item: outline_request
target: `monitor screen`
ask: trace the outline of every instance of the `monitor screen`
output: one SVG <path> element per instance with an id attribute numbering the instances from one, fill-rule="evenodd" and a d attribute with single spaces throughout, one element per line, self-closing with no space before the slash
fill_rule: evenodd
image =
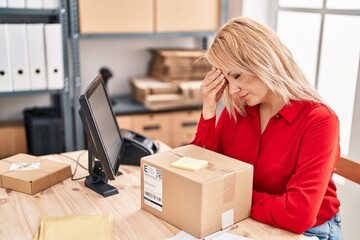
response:
<path id="1" fill-rule="evenodd" d="M 113 172 L 115 172 L 119 155 L 121 149 L 122 143 L 121 135 L 119 134 L 118 127 L 111 108 L 108 101 L 105 90 L 99 80 L 99 84 L 95 84 L 94 91 L 87 95 L 87 97 L 94 124 L 96 126 L 95 133 L 99 135 L 99 139 L 101 143 L 100 147 L 103 147 L 104 152 Z"/>
<path id="2" fill-rule="evenodd" d="M 105 174 L 107 179 L 114 180 L 117 174 L 120 163 L 123 146 L 123 139 L 120 133 L 111 104 L 109 97 L 106 90 L 104 82 L 100 74 L 91 83 L 79 99 L 80 105 L 79 112 L 87 138 L 89 154 L 89 172 L 93 182 L 97 181 L 98 174 Z M 100 163 L 100 169 L 94 170 L 96 163 Z M 105 183 L 108 181 L 105 178 Z"/>

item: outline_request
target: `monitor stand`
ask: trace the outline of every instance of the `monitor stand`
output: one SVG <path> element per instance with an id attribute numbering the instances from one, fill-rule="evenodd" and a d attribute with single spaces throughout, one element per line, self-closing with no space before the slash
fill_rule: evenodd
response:
<path id="1" fill-rule="evenodd" d="M 88 155 L 88 165 L 89 173 L 90 175 L 86 177 L 85 182 L 85 186 L 91 189 L 104 197 L 112 196 L 113 195 L 118 194 L 118 190 L 114 187 L 108 184 L 108 179 L 104 172 L 101 170 L 101 166 L 100 162 L 95 160 L 95 157 L 91 146 L 89 144 Z"/>

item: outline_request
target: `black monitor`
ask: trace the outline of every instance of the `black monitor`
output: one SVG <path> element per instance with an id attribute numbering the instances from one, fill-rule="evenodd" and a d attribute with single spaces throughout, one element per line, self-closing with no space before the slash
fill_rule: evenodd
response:
<path id="1" fill-rule="evenodd" d="M 88 171 L 90 175 L 85 179 L 85 186 L 106 197 L 118 193 L 117 189 L 107 183 L 109 179 L 114 180 L 118 174 L 122 153 L 124 146 L 124 140 L 121 135 L 111 106 L 111 102 L 106 90 L 104 82 L 100 74 L 91 83 L 79 98 L 80 107 L 79 108 L 79 112 L 85 133 L 87 138 L 89 159 Z"/>

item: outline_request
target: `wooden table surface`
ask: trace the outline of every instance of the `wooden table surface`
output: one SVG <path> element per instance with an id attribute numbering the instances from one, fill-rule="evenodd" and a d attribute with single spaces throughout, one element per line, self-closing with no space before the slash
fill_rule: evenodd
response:
<path id="1" fill-rule="evenodd" d="M 108 182 L 119 190 L 119 194 L 105 198 L 84 186 L 84 179 L 73 181 L 70 178 L 47 189 L 34 195 L 23 194 L 9 189 L 0 188 L 0 240 L 34 239 L 33 238 L 38 228 L 41 216 L 45 215 L 52 216 L 61 216 L 77 214 L 112 214 L 114 217 L 114 239 L 166 239 L 174 236 L 180 232 L 179 229 L 156 217 L 145 211 L 140 208 L 140 168 L 136 166 L 131 166 L 121 165 L 120 170 L 123 174 L 113 181 Z M 298 239 L 303 236 L 269 226 L 248 218 L 234 225 L 230 232 L 239 235 L 255 239 L 274 239 L 278 240 L 287 239 Z M 79 151 L 60 154 L 43 156 L 43 158 L 67 163 L 71 165 L 72 171 L 74 174 L 76 163 L 78 159 L 82 166 L 87 167 L 87 150 Z M 77 178 L 88 175 L 87 171 L 78 165 L 74 178 Z"/>

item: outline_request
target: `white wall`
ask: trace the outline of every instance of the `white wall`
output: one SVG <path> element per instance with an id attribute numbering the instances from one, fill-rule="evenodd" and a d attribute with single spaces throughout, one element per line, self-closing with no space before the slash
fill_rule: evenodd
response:
<path id="1" fill-rule="evenodd" d="M 242 13 L 243 16 L 245 16 L 253 18 L 263 22 L 271 26 L 273 26 L 273 19 L 274 21 L 273 12 L 273 0 L 269 1 L 270 0 L 243 0 Z"/>
<path id="2" fill-rule="evenodd" d="M 49 106 L 51 101 L 49 95 L 45 94 L 46 95 L 35 95 L 27 96 L 23 95 L 7 96 L 6 97 L 2 96 L 0 98 L 0 122 L 17 121 L 22 121 L 23 117 L 23 110 L 27 108 Z"/>
<path id="3" fill-rule="evenodd" d="M 243 3 L 243 1 L 241 0 L 228 0 L 228 19 L 238 16 L 242 15 Z"/>

